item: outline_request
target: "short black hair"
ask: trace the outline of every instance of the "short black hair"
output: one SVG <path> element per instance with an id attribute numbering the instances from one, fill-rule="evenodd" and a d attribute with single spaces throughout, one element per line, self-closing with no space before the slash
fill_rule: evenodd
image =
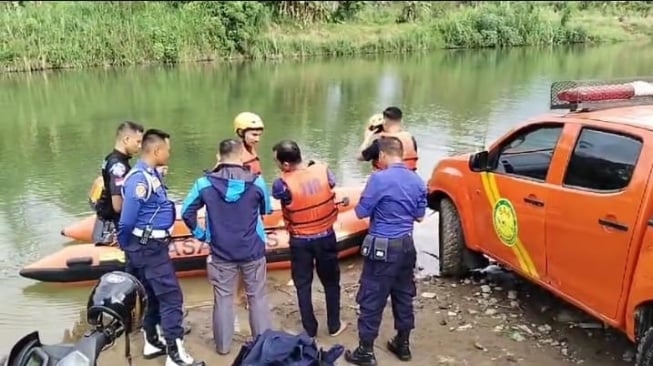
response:
<path id="1" fill-rule="evenodd" d="M 242 149 L 243 145 L 242 141 L 232 138 L 227 139 L 223 140 L 219 143 L 218 150 L 219 154 L 221 157 L 234 155 L 232 154 L 236 153 L 240 153 Z"/>
<path id="2" fill-rule="evenodd" d="M 119 124 L 116 130 L 116 136 L 118 136 L 127 131 L 138 132 L 143 133 L 144 131 L 144 127 L 140 124 L 136 122 L 130 121 L 123 121 L 123 122 Z"/>
<path id="3" fill-rule="evenodd" d="M 383 112 L 383 117 L 388 120 L 393 121 L 399 121 L 403 118 L 403 113 L 400 108 L 392 106 L 386 108 Z"/>
<path id="4" fill-rule="evenodd" d="M 276 158 L 279 162 L 283 163 L 294 164 L 298 164 L 302 162 L 301 150 L 296 142 L 291 140 L 282 140 L 277 143 L 273 146 L 272 151 L 276 154 Z"/>
<path id="5" fill-rule="evenodd" d="M 170 139 L 170 134 L 158 129 L 149 129 L 143 134 L 142 145 L 142 150 L 147 151 L 151 145 L 154 145 L 164 141 L 166 139 Z"/>
<path id="6" fill-rule="evenodd" d="M 378 139 L 378 143 L 379 151 L 389 156 L 399 157 L 403 157 L 404 152 L 403 151 L 403 144 L 401 140 L 395 137 L 382 137 L 384 138 Z"/>

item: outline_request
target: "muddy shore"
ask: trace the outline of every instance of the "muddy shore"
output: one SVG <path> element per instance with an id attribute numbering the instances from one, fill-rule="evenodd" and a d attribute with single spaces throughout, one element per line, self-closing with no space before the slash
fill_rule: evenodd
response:
<path id="1" fill-rule="evenodd" d="M 502 365 L 551 366 L 578 364 L 597 366 L 633 365 L 633 348 L 624 337 L 553 297 L 549 294 L 502 271 L 494 271 L 461 281 L 452 281 L 435 278 L 427 278 L 419 280 L 418 295 L 415 300 L 417 327 L 412 336 L 413 365 L 468 365 L 479 366 Z M 213 347 L 211 321 L 212 303 L 187 304 L 189 311 L 186 319 L 193 331 L 186 337 L 186 344 L 196 359 L 206 360 L 207 365 L 230 365 L 244 341 L 250 336 L 246 310 L 238 308 L 239 327 L 231 354 L 223 357 L 216 354 Z M 321 326 L 317 340 L 323 348 L 336 343 L 351 347 L 357 344 L 355 295 L 361 264 L 352 264 L 343 269 L 342 282 L 342 300 L 343 318 L 350 323 L 349 328 L 337 338 L 328 337 L 325 328 L 325 311 L 323 293 L 316 279 L 314 285 L 314 303 Z M 293 284 L 270 282 L 268 288 L 275 327 L 291 332 L 297 332 L 301 329 Z M 385 341 L 394 334 L 392 316 L 389 305 L 385 313 L 380 336 L 375 346 L 379 365 L 403 365 L 385 350 Z M 99 364 L 103 366 L 122 364 L 124 344 L 121 340 L 102 354 Z M 164 365 L 165 358 L 147 361 L 141 358 L 142 337 L 133 337 L 134 365 Z M 338 365 L 347 364 L 341 356 Z"/>

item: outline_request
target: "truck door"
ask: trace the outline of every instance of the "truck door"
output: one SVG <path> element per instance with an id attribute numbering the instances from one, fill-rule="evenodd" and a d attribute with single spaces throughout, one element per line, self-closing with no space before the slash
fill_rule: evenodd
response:
<path id="1" fill-rule="evenodd" d="M 490 151 L 490 166 L 494 167 L 493 171 L 481 173 L 482 187 L 474 196 L 475 202 L 476 224 L 480 231 L 483 249 L 498 260 L 508 264 L 523 275 L 535 279 L 541 278 L 546 267 L 545 238 L 545 211 L 549 188 L 546 182 L 556 146 L 564 126 L 563 124 L 546 122 L 528 125 L 510 135 L 495 148 Z"/>
<path id="2" fill-rule="evenodd" d="M 565 294 L 607 317 L 614 318 L 618 308 L 629 247 L 650 171 L 650 157 L 640 157 L 643 143 L 642 138 L 634 133 L 623 133 L 629 128 L 622 128 L 618 131 L 601 127 L 583 126 L 579 132 L 560 185 L 556 185 L 551 189 L 547 205 L 546 222 L 547 270 L 551 284 Z"/>

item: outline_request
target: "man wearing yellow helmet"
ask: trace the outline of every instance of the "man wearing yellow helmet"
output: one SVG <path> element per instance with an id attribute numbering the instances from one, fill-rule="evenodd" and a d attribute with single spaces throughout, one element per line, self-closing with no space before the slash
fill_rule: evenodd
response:
<path id="1" fill-rule="evenodd" d="M 260 161 L 256 151 L 256 146 L 259 142 L 264 130 L 264 124 L 260 116 L 251 112 L 242 112 L 235 117 L 234 122 L 234 131 L 239 138 L 243 141 L 244 148 L 242 158 L 243 165 L 249 168 L 252 173 L 257 174 L 261 174 L 262 171 Z"/>

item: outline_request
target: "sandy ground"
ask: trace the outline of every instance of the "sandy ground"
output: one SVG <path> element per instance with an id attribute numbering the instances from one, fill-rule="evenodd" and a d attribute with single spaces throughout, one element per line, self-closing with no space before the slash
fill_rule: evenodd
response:
<path id="1" fill-rule="evenodd" d="M 413 355 L 412 365 L 471 365 L 475 366 L 498 365 L 552 366 L 578 364 L 598 366 L 632 365 L 633 349 L 623 337 L 555 299 L 547 293 L 503 272 L 493 272 L 457 282 L 433 278 L 421 279 L 415 301 L 417 325 L 411 340 Z M 186 337 L 186 343 L 194 358 L 206 361 L 208 365 L 230 365 L 243 342 L 249 335 L 246 310 L 238 308 L 240 328 L 229 356 L 221 357 L 214 352 L 211 321 L 212 304 L 189 305 L 187 320 L 193 331 Z M 342 272 L 343 318 L 350 323 L 349 328 L 337 338 L 326 336 L 324 299 L 319 284 L 315 281 L 314 302 L 321 326 L 317 341 L 325 348 L 337 342 L 350 348 L 357 344 L 355 295 L 361 264 L 351 264 Z M 296 333 L 300 328 L 294 288 L 290 284 L 270 282 L 269 287 L 270 303 L 277 328 Z M 385 341 L 394 334 L 392 316 L 388 305 L 382 325 L 381 335 L 376 345 L 376 355 L 380 365 L 403 365 L 385 350 Z M 103 353 L 99 364 L 105 366 L 123 364 L 124 343 L 120 342 Z M 141 358 L 142 336 L 133 340 L 134 365 L 164 365 L 165 357 L 147 361 Z M 347 365 L 342 356 L 337 365 Z"/>

